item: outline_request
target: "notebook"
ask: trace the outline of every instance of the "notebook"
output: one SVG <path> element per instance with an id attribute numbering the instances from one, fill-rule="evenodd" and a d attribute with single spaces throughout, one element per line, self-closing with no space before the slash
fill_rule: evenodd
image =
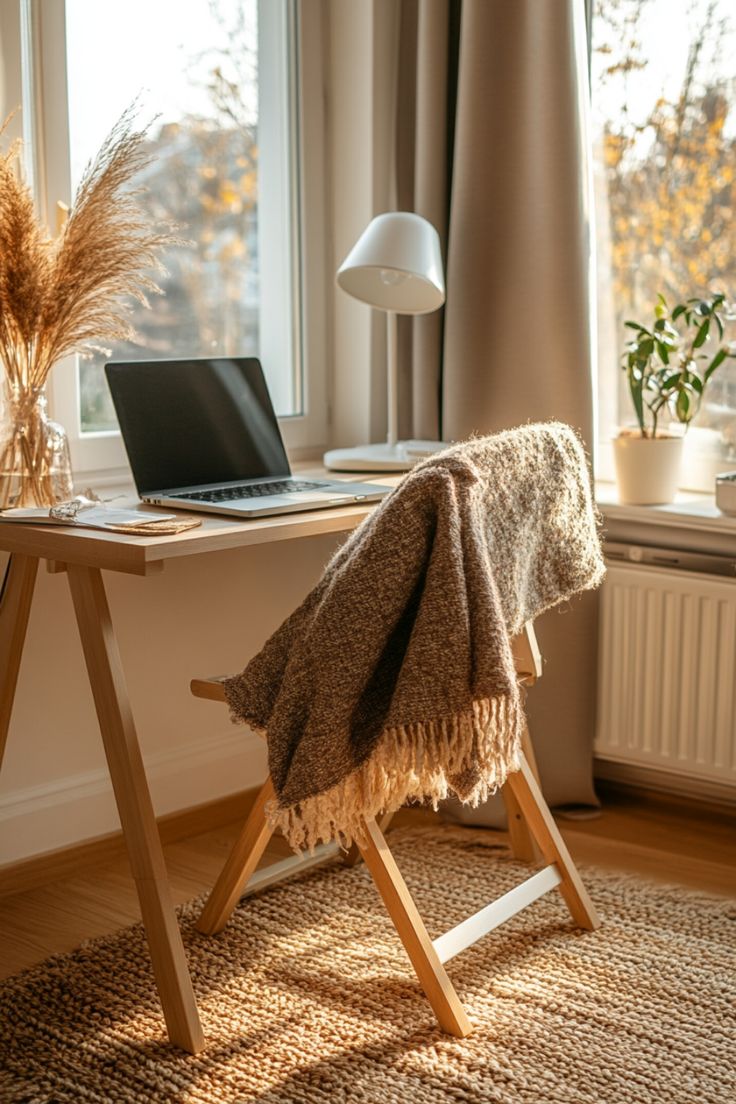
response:
<path id="1" fill-rule="evenodd" d="M 294 478 L 291 469 L 260 362 L 255 358 L 209 358 L 108 362 L 105 372 L 138 493 L 144 503 L 244 517 L 253 517 L 341 506 L 354 502 L 377 501 L 389 493 L 391 488 L 369 483 Z"/>

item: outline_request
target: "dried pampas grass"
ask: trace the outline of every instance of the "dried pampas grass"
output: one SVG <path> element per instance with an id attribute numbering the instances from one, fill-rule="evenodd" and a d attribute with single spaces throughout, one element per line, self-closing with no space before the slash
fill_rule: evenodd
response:
<path id="1" fill-rule="evenodd" d="M 19 143 L 0 153 L 0 358 L 11 389 L 39 393 L 56 361 L 72 353 L 88 353 L 106 344 L 136 337 L 130 321 L 131 299 L 148 306 L 148 295 L 161 290 L 148 273 L 162 270 L 159 254 L 164 247 L 181 243 L 168 228 L 155 228 L 139 206 L 139 192 L 129 187 L 136 176 L 151 160 L 145 146 L 146 130 L 135 128 L 136 104 L 121 116 L 83 176 L 69 216 L 59 235 L 52 239 L 38 221 L 31 192 L 17 173 Z"/>

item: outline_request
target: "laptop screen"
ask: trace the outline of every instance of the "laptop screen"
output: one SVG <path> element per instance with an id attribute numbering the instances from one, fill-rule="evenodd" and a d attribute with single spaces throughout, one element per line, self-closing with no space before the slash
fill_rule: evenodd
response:
<path id="1" fill-rule="evenodd" d="M 175 489 L 269 476 L 289 476 L 290 467 L 259 360 L 252 358 L 215 358 L 205 359 L 111 362 L 104 368 L 139 495 Z"/>

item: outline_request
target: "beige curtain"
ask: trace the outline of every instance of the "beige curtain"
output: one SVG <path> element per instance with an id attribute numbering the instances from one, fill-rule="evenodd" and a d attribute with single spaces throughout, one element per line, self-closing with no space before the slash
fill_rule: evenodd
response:
<path id="1" fill-rule="evenodd" d="M 405 322 L 401 335 L 402 355 L 413 371 L 404 373 L 401 434 L 450 440 L 506 428 L 531 420 L 559 419 L 577 427 L 590 447 L 593 439 L 590 256 L 592 237 L 589 208 L 586 114 L 588 87 L 584 0 L 402 0 L 398 52 L 396 172 L 398 208 L 419 211 L 439 228 L 446 255 L 447 301 L 444 313 Z M 597 605 L 594 595 L 544 617 L 536 627 L 546 662 L 544 677 L 529 697 L 528 712 L 545 792 L 551 804 L 593 805 L 592 744 L 595 717 Z M 496 809 L 482 811 L 487 823 L 496 820 Z"/>

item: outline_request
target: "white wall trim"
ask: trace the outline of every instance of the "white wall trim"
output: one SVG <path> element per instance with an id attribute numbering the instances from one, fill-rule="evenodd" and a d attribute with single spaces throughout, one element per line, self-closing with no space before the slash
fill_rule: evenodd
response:
<path id="1" fill-rule="evenodd" d="M 120 827 L 111 784 L 106 768 L 98 768 L 7 793 L 0 798 L 0 864 L 13 862 L 116 830 Z M 144 757 L 146 771 L 157 816 L 219 798 L 258 785 L 266 776 L 266 747 L 262 738 L 246 728 L 234 728 L 173 748 L 168 748 Z"/>

